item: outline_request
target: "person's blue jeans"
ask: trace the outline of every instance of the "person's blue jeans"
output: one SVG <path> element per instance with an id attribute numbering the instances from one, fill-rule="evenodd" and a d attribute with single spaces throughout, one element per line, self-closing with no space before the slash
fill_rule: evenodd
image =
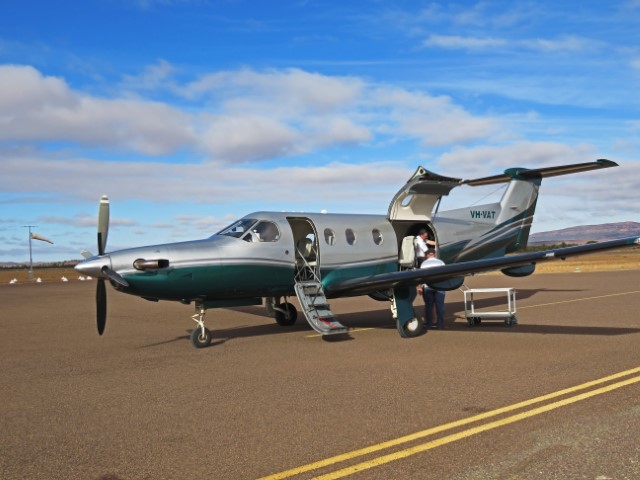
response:
<path id="1" fill-rule="evenodd" d="M 426 327 L 430 329 L 433 325 L 433 312 L 435 308 L 437 323 L 437 328 L 441 329 L 444 328 L 444 314 L 445 292 L 424 288 L 423 291 L 423 297 L 425 304 L 425 309 Z"/>

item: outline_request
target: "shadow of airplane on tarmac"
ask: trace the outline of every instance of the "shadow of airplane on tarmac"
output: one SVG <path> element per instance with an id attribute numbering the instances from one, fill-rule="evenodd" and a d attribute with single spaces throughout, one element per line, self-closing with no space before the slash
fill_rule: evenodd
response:
<path id="1" fill-rule="evenodd" d="M 446 302 L 447 313 L 445 320 L 447 332 L 482 332 L 520 334 L 613 336 L 640 333 L 640 328 L 596 326 L 577 326 L 530 324 L 520 324 L 511 328 L 505 326 L 503 321 L 488 320 L 470 328 L 464 316 L 464 301 Z M 244 325 L 212 330 L 213 338 L 212 347 L 220 345 L 234 339 L 261 336 L 275 335 L 294 332 L 313 332 L 300 313 L 297 321 L 294 325 L 285 327 L 277 325 L 267 314 L 263 305 L 228 308 L 232 311 L 263 318 L 269 322 L 265 324 Z M 382 309 L 347 313 L 340 313 L 338 308 L 335 312 L 341 323 L 351 330 L 366 329 L 395 330 L 396 326 L 385 303 L 379 302 L 386 307 Z M 518 301 L 529 299 L 541 292 L 578 292 L 584 290 L 576 289 L 543 289 L 516 289 Z M 502 296 L 474 300 L 475 309 L 483 309 L 495 307 L 505 307 L 506 299 Z M 191 328 L 186 335 L 144 346 L 146 348 L 181 341 L 190 341 Z M 418 297 L 414 308 L 418 317 L 423 317 L 424 311 Z M 347 334 L 324 339 L 330 341 L 354 340 Z"/>

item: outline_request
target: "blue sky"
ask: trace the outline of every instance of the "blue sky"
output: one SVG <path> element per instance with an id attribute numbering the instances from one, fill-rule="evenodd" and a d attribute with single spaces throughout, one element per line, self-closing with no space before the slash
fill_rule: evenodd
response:
<path id="1" fill-rule="evenodd" d="M 468 178 L 497 174 L 510 167 L 540 167 L 608 158 L 619 162 L 619 168 L 544 181 L 533 232 L 579 225 L 638 220 L 640 182 L 640 1 L 505 1 L 501 2 L 337 1 L 89 0 L 64 3 L 27 0 L 0 4 L 0 261 L 28 261 L 27 225 L 56 243 L 34 242 L 34 261 L 55 261 L 78 258 L 82 248 L 95 252 L 96 213 L 99 196 L 108 193 L 112 204 L 109 249 L 207 237 L 235 219 L 255 210 L 275 210 L 386 213 L 390 199 L 419 165 L 443 175 Z M 482 201 L 486 193 L 469 187 L 456 189 L 443 203 L 443 208 Z"/>

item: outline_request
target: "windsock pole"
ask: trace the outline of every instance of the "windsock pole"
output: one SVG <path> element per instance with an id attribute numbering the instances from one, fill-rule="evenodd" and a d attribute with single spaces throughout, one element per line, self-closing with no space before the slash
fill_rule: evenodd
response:
<path id="1" fill-rule="evenodd" d="M 33 280 L 33 271 L 32 250 L 32 241 L 31 228 L 36 227 L 35 225 L 27 225 L 23 228 L 28 228 L 29 248 L 29 268 L 28 277 L 30 282 L 34 281 Z"/>

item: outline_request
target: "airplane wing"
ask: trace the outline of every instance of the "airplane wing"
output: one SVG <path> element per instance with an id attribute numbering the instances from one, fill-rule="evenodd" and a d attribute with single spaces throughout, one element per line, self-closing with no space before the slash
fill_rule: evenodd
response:
<path id="1" fill-rule="evenodd" d="M 559 259 L 563 260 L 570 257 L 606 250 L 640 245 L 640 237 L 630 237 L 616 240 L 514 255 L 455 263 L 426 269 L 408 270 L 342 280 L 336 280 L 324 285 L 325 293 L 329 296 L 334 297 L 360 295 L 393 288 L 411 286 L 426 283 L 437 289 L 439 285 L 446 285 L 447 281 L 455 280 L 468 275 L 501 269 L 510 269 L 520 267 L 535 266 L 535 263 Z M 453 282 L 453 287 L 440 287 L 444 290 L 454 289 L 461 285 L 462 281 Z"/>

